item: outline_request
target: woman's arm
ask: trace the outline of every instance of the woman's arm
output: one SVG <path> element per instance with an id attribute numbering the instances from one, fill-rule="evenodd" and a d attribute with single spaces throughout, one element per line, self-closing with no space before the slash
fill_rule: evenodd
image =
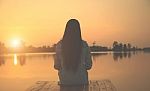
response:
<path id="1" fill-rule="evenodd" d="M 92 67 L 92 63 L 91 52 L 89 47 L 87 43 L 86 44 L 86 56 L 85 63 L 86 61 L 85 65 L 87 70 L 90 70 Z"/>
<path id="2" fill-rule="evenodd" d="M 61 62 L 61 56 L 60 58 L 61 54 L 60 50 L 61 50 L 60 44 L 59 42 L 56 46 L 56 54 L 54 56 L 54 67 L 56 70 L 60 70 L 61 69 L 61 65 L 60 60 Z"/>

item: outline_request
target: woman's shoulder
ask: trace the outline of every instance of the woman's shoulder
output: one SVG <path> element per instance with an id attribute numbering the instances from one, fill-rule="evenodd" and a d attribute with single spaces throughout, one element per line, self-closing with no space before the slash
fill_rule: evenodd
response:
<path id="1" fill-rule="evenodd" d="M 83 40 L 82 39 L 83 47 L 88 47 L 88 45 L 87 41 Z"/>
<path id="2" fill-rule="evenodd" d="M 62 40 L 58 41 L 56 45 L 58 45 L 62 44 Z"/>
<path id="3" fill-rule="evenodd" d="M 61 48 L 62 42 L 62 40 L 58 41 L 56 45 L 56 49 L 59 48 Z"/>

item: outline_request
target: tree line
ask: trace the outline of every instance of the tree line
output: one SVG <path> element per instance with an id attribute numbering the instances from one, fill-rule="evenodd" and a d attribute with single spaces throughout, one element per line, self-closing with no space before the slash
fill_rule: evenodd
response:
<path id="1" fill-rule="evenodd" d="M 127 43 L 120 43 L 116 41 L 114 41 L 112 50 L 115 51 L 120 51 L 118 52 L 122 51 L 126 52 L 124 51 L 132 51 L 141 50 L 141 48 L 136 47 L 138 46 L 133 46 L 129 43 L 125 44 Z"/>
<path id="2" fill-rule="evenodd" d="M 93 52 L 108 51 L 120 52 L 135 51 L 141 50 L 146 51 L 150 51 L 150 47 L 144 48 L 139 48 L 136 46 L 134 46 L 129 43 L 125 44 L 127 43 L 123 43 L 115 41 L 114 41 L 112 45 L 112 47 L 109 47 L 96 45 L 96 41 L 95 43 L 94 41 L 92 46 L 90 46 L 91 51 Z M 52 45 L 53 46 L 48 46 L 44 45 L 39 47 L 35 47 L 31 45 L 29 46 L 25 46 L 25 43 L 22 44 L 20 48 L 6 48 L 4 43 L 0 42 L 0 54 L 5 53 L 28 53 L 43 52 L 55 52 L 55 50 L 56 44 Z"/>

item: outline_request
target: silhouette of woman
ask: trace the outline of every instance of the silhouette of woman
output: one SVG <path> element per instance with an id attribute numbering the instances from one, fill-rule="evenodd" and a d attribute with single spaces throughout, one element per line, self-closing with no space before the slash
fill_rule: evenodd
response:
<path id="1" fill-rule="evenodd" d="M 92 66 L 92 61 L 91 57 L 90 50 L 86 41 L 82 40 L 80 26 L 79 22 L 75 19 L 72 19 L 67 22 L 64 34 L 62 40 L 59 41 L 56 45 L 56 53 L 54 63 L 54 68 L 59 71 L 58 72 L 60 83 L 62 85 L 84 85 L 88 84 L 88 74 L 87 70 L 90 70 Z"/>

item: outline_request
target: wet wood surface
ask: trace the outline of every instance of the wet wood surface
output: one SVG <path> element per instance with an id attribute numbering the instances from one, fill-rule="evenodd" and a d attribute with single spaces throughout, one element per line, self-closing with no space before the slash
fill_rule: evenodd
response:
<path id="1" fill-rule="evenodd" d="M 27 89 L 26 91 L 117 91 L 115 87 L 110 80 L 96 80 L 94 81 L 89 81 L 89 85 L 75 86 L 63 86 L 58 84 L 58 82 L 54 81 L 39 81 L 35 83 L 36 84 L 32 86 Z"/>

